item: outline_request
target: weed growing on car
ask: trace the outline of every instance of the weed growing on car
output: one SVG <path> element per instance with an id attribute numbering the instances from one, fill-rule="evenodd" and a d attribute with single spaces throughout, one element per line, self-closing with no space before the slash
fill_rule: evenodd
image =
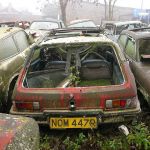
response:
<path id="1" fill-rule="evenodd" d="M 98 131 L 93 131 L 86 133 L 80 132 L 77 136 L 73 137 L 68 136 L 63 139 L 59 139 L 58 137 L 50 137 L 46 135 L 44 138 L 41 138 L 40 150 L 58 149 L 61 150 L 88 150 L 92 149 L 99 150 L 127 150 L 132 149 L 145 150 L 149 150 L 150 148 L 150 131 L 149 131 L 147 126 L 143 123 L 140 123 L 140 124 L 133 126 L 128 126 L 129 130 L 130 130 L 130 134 L 127 136 L 121 134 L 115 135 L 114 136 L 112 132 L 112 135 L 103 135 Z"/>
<path id="2" fill-rule="evenodd" d="M 76 68 L 77 67 L 70 67 L 70 69 L 71 73 L 69 79 L 70 77 L 71 83 L 73 86 L 77 86 L 80 81 L 79 72 Z"/>

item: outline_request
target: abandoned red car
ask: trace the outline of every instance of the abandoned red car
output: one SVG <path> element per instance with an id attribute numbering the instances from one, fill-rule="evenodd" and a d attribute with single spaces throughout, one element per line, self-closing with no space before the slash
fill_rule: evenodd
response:
<path id="1" fill-rule="evenodd" d="M 58 34 L 52 37 L 46 38 L 38 45 L 32 48 L 29 58 L 21 72 L 16 85 L 13 95 L 13 104 L 10 113 L 13 114 L 27 116 L 35 118 L 40 123 L 50 124 L 49 125 L 51 129 L 76 128 L 97 128 L 98 124 L 104 123 L 121 122 L 127 120 L 132 120 L 141 111 L 139 101 L 137 97 L 135 81 L 128 64 L 117 44 L 116 44 L 101 34 L 97 37 L 90 36 L 86 34 L 77 34 L 73 33 L 68 35 L 63 33 L 64 34 Z"/>

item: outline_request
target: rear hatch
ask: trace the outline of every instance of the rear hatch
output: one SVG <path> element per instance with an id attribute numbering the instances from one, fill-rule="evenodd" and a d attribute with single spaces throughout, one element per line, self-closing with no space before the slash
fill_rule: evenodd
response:
<path id="1" fill-rule="evenodd" d="M 106 109 L 106 100 L 108 100 L 107 107 L 112 107 L 112 100 L 115 100 L 116 104 L 115 105 L 121 109 L 127 104 L 127 100 L 132 98 L 136 96 L 136 93 L 134 79 L 129 68 L 128 64 L 123 59 L 125 58 L 122 56 L 117 54 L 117 48 L 112 45 L 110 41 L 105 42 L 103 39 L 103 42 L 100 38 L 84 37 L 80 37 L 76 38 L 68 38 L 68 44 L 62 45 L 64 39 L 52 41 L 53 45 L 49 44 L 48 46 L 48 42 L 44 43 L 41 47 L 34 50 L 29 62 L 26 64 L 26 68 L 22 70 L 21 74 L 18 81 L 17 87 L 14 92 L 13 97 L 15 101 L 17 109 L 22 111 L 26 110 L 26 106 L 31 107 L 31 111 L 62 110 L 74 110 L 97 109 Z M 62 42 L 60 45 L 56 42 Z M 55 42 L 58 44 L 54 44 Z"/>

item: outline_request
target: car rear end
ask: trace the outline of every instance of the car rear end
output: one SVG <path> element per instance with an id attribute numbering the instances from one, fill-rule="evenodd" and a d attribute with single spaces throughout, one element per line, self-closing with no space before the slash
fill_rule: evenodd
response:
<path id="1" fill-rule="evenodd" d="M 53 61 L 53 65 L 49 69 L 50 63 L 48 58 L 45 66 L 46 70 L 41 69 L 34 67 L 35 61 L 31 68 L 31 59 L 21 71 L 13 96 L 13 105 L 10 112 L 13 114 L 27 116 L 35 118 L 40 123 L 49 124 L 51 129 L 76 128 L 97 128 L 98 124 L 105 123 L 121 122 L 127 120 L 132 120 L 140 111 L 140 106 L 138 101 L 134 79 L 128 64 L 118 50 L 118 46 L 109 41 L 104 41 L 98 38 L 90 38 L 78 37 L 77 39 L 67 38 L 69 44 L 65 43 L 68 51 L 63 54 L 62 49 L 61 50 L 61 61 Z M 64 69 L 54 69 L 54 63 L 61 64 L 62 68 L 62 60 L 67 62 L 70 61 L 70 68 L 67 64 Z M 89 50 L 94 42 L 96 44 L 92 49 L 89 55 Z M 77 53 L 77 44 L 79 44 L 81 52 Z M 63 43 L 64 38 L 60 40 L 52 41 L 51 45 L 54 41 Z M 48 79 L 50 76 L 51 82 L 56 81 L 51 86 Z M 74 73 L 73 64 L 75 64 L 77 70 Z M 51 52 L 54 47 L 50 48 L 46 52 Z M 46 58 L 53 55 L 51 53 L 46 55 Z M 100 47 L 104 49 L 99 51 Z M 70 46 L 72 45 L 71 49 L 69 52 Z M 46 46 L 49 43 L 45 43 Z M 71 70 L 69 74 L 69 70 Z"/>

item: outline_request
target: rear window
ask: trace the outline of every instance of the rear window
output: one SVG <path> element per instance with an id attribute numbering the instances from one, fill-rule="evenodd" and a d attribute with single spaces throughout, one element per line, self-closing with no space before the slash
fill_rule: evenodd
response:
<path id="1" fill-rule="evenodd" d="M 30 29 L 37 30 L 46 30 L 59 28 L 59 24 L 56 22 L 47 22 L 49 21 L 45 22 L 39 21 L 41 22 L 34 22 L 31 24 Z"/>
<path id="2" fill-rule="evenodd" d="M 8 38 L 0 40 L 0 61 L 7 58 L 12 56 L 18 53 L 16 46 L 13 39 L 11 38 L 13 37 L 8 37 Z"/>
<path id="3" fill-rule="evenodd" d="M 20 51 L 22 51 L 26 49 L 28 46 L 29 48 L 29 44 L 27 39 L 27 35 L 22 31 L 19 32 L 14 35 L 14 36 L 17 43 L 17 45 Z"/>
<path id="4" fill-rule="evenodd" d="M 112 24 L 105 24 L 105 29 L 112 30 L 114 29 L 114 25 Z"/>
<path id="5" fill-rule="evenodd" d="M 140 56 L 142 54 L 146 55 L 150 55 L 150 39 L 141 39 L 139 43 L 139 50 Z"/>
<path id="6" fill-rule="evenodd" d="M 97 26 L 93 23 L 95 22 L 89 21 L 85 21 L 83 22 L 75 23 L 71 25 L 68 26 L 70 27 L 95 27 Z"/>
<path id="7" fill-rule="evenodd" d="M 128 29 L 129 24 L 128 26 L 128 24 L 124 25 L 121 25 L 116 27 L 116 35 L 118 35 L 124 30 Z"/>

